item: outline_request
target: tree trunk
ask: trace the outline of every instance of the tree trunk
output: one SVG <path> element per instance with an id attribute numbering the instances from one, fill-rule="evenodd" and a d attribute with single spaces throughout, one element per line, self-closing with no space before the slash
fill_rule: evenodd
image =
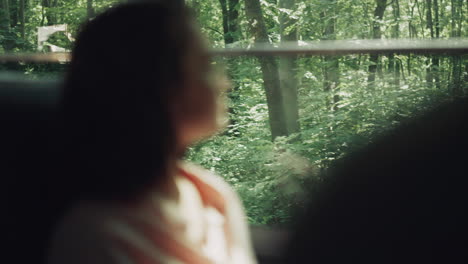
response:
<path id="1" fill-rule="evenodd" d="M 241 32 L 239 26 L 239 9 L 238 11 L 239 5 L 239 0 L 227 0 L 228 4 L 228 12 L 229 30 L 231 34 L 232 40 L 234 42 L 239 41 L 241 38 Z"/>
<path id="2" fill-rule="evenodd" d="M 372 36 L 375 39 L 380 39 L 382 34 L 381 32 L 380 25 L 380 21 L 382 20 L 387 4 L 387 0 L 376 0 L 376 7 L 374 13 L 373 29 Z M 369 73 L 368 78 L 368 88 L 373 89 L 375 89 L 376 72 L 377 70 L 379 59 L 379 55 L 375 54 L 371 54 L 373 55 L 370 55 L 370 64 L 368 69 Z"/>
<path id="3" fill-rule="evenodd" d="M 18 12 L 19 4 L 17 0 L 9 0 L 10 14 L 10 26 L 12 29 L 16 27 L 17 26 L 19 21 Z"/>
<path id="4" fill-rule="evenodd" d="M 300 132 L 298 101 L 298 92 L 297 67 L 296 62 L 297 56 L 283 56 L 279 58 L 279 73 L 280 83 L 283 100 L 287 129 L 289 134 Z M 296 20 L 292 19 L 286 12 L 280 12 L 279 19 L 281 41 L 297 41 L 297 37 Z M 278 3 L 279 8 L 283 9 L 294 10 L 295 8 L 295 0 L 280 0 Z"/>
<path id="5" fill-rule="evenodd" d="M 31 12 L 30 7 L 30 0 L 23 0 L 24 4 L 25 23 L 25 25 L 30 22 L 29 12 Z"/>
<path id="6" fill-rule="evenodd" d="M 410 18 L 408 22 L 409 34 L 409 38 L 417 38 L 418 36 L 417 28 L 413 23 L 414 14 L 414 10 L 416 6 L 416 4 L 411 5 L 410 3 L 409 8 Z"/>
<path id="7" fill-rule="evenodd" d="M 278 73 L 278 66 L 274 57 L 268 56 L 259 56 L 258 59 L 260 62 L 264 85 L 266 93 L 268 108 L 270 126 L 273 140 L 279 136 L 287 136 L 287 126 L 285 121 L 285 117 Z M 255 43 L 267 43 L 269 40 L 259 0 L 245 0 L 245 6 L 247 19 L 249 20 L 250 28 L 252 34 L 255 38 Z"/>
<path id="8" fill-rule="evenodd" d="M 333 98 L 327 100 L 326 105 L 332 105 L 332 109 L 336 111 L 336 104 L 339 100 L 339 96 L 336 94 L 338 91 L 338 86 L 340 82 L 339 74 L 339 57 L 335 56 L 325 56 L 323 58 L 324 68 L 323 66 L 324 80 L 323 87 L 324 91 L 330 94 L 334 94 Z M 327 40 L 336 40 L 335 32 L 336 20 L 335 18 L 336 14 L 336 4 L 330 2 L 326 10 L 320 14 L 321 20 L 324 21 L 324 26 L 323 30 L 322 39 Z"/>
<path id="9" fill-rule="evenodd" d="M 458 9 L 458 37 L 461 37 L 462 35 L 462 26 L 464 21 L 466 21 L 466 18 L 464 18 L 463 13 L 464 12 L 463 5 L 463 1 L 459 0 L 461 1 L 458 1 L 458 5 L 459 5 L 457 9 Z M 468 1 L 466 1 L 466 2 L 468 6 Z"/>
<path id="10" fill-rule="evenodd" d="M 87 0 L 87 19 L 89 20 L 95 17 L 95 11 L 93 5 L 93 0 Z"/>
<path id="11" fill-rule="evenodd" d="M 43 11 L 45 12 L 44 15 L 47 20 L 47 25 L 52 25 L 56 24 L 56 19 L 55 15 L 50 8 L 54 7 L 53 4 L 52 0 L 42 0 L 42 5 L 45 10 Z"/>
<path id="12" fill-rule="evenodd" d="M 419 0 L 415 0 L 415 5 L 417 6 L 417 10 L 419 15 L 419 21 L 420 19 L 421 23 L 419 23 L 421 28 L 421 32 L 422 38 L 425 38 L 425 32 L 424 27 L 425 29 L 424 25 L 423 20 L 424 22 L 424 16 L 423 11 L 419 3 Z"/>
<path id="13" fill-rule="evenodd" d="M 20 32 L 23 43 L 27 42 L 26 41 L 25 32 L 25 22 L 26 24 L 25 17 L 25 7 L 26 9 L 25 1 L 27 0 L 19 0 L 19 22 Z"/>
<path id="14" fill-rule="evenodd" d="M 437 0 L 433 0 L 434 13 L 435 17 L 435 34 L 436 38 L 440 38 L 440 34 L 441 28 L 439 14 L 439 1 Z"/>
<path id="15" fill-rule="evenodd" d="M 240 36 L 238 22 L 239 13 L 237 9 L 238 7 L 238 0 L 219 0 L 221 6 L 223 21 L 223 32 L 225 47 L 227 47 L 231 44 L 239 40 Z M 236 79 L 234 75 L 235 71 L 234 70 L 237 64 L 238 58 L 227 58 L 227 73 L 229 78 L 232 82 L 232 90 L 234 91 L 228 94 L 229 99 L 233 102 L 239 102 L 239 97 L 237 92 L 239 85 L 235 81 Z M 236 112 L 234 108 L 230 107 L 228 109 L 230 116 L 236 116 Z M 232 125 L 236 124 L 236 119 L 232 119 L 228 122 Z"/>
<path id="16" fill-rule="evenodd" d="M 451 0 L 451 33 L 451 37 L 456 37 L 457 35 L 457 8 L 456 1 L 458 0 Z"/>
<path id="17" fill-rule="evenodd" d="M 432 0 L 426 0 L 426 26 L 430 31 L 431 38 L 433 38 L 435 37 L 434 32 L 432 10 Z"/>
<path id="18" fill-rule="evenodd" d="M 223 33 L 224 37 L 224 41 L 225 45 L 229 45 L 228 44 L 233 42 L 230 35 L 229 26 L 229 18 L 227 4 L 227 0 L 219 0 L 221 6 L 222 16 Z"/>
<path id="19" fill-rule="evenodd" d="M 223 19 L 222 19 L 224 39 L 225 45 L 226 46 L 239 40 L 240 38 L 240 34 L 238 24 L 239 13 L 237 9 L 238 3 L 239 5 L 239 0 L 219 0 L 221 7 L 222 15 Z"/>
<path id="20" fill-rule="evenodd" d="M 434 13 L 435 23 L 435 36 L 436 38 L 440 38 L 440 29 L 439 10 L 439 5 L 438 0 L 433 0 Z M 438 89 L 440 89 L 440 60 L 438 55 L 434 55 L 433 58 L 433 68 L 435 72 L 434 76 L 435 80 L 435 84 Z"/>
<path id="21" fill-rule="evenodd" d="M 14 46 L 14 42 L 13 35 L 11 31 L 11 20 L 10 11 L 9 0 L 0 0 L 0 33 L 2 38 L 0 38 L 3 49 L 7 52 L 9 52 L 13 50 Z"/>
<path id="22" fill-rule="evenodd" d="M 391 77 L 391 81 L 390 83 L 395 86 L 398 87 L 400 86 L 400 73 L 401 69 L 400 65 L 401 65 L 397 60 L 394 53 L 390 53 L 392 54 L 389 54 L 389 61 L 388 70 L 390 73 Z M 399 22 L 400 18 L 400 9 L 399 0 L 394 0 L 392 4 L 393 14 L 395 22 L 395 24 L 392 28 L 391 35 L 393 39 L 398 39 L 400 36 L 400 26 Z"/>
<path id="23" fill-rule="evenodd" d="M 434 32 L 432 14 L 432 0 L 426 0 L 426 26 L 430 31 L 431 38 L 434 39 Z M 430 56 L 426 56 L 426 83 L 428 87 L 432 87 L 433 79 L 433 75 L 434 69 L 432 63 L 431 56 L 429 55 Z"/>
<path id="24" fill-rule="evenodd" d="M 454 55 L 452 58 L 452 72 L 451 91 L 452 95 L 458 97 L 463 95 L 463 91 L 461 83 L 462 73 L 462 62 L 460 56 Z M 457 4 L 455 0 L 451 0 L 451 13 L 452 17 L 451 30 L 451 37 L 455 38 L 460 37 L 459 33 L 462 33 L 457 29 L 458 23 L 457 19 L 461 19 L 459 15 L 460 15 L 460 11 Z"/>
<path id="25" fill-rule="evenodd" d="M 410 18 L 408 24 L 409 34 L 409 38 L 416 38 L 418 37 L 417 30 L 416 26 L 413 25 L 412 20 L 414 16 L 414 11 L 416 4 L 410 5 L 412 4 L 409 4 L 409 8 Z M 409 54 L 407 56 L 407 68 L 408 76 L 411 76 L 412 72 L 412 56 L 413 55 Z"/>

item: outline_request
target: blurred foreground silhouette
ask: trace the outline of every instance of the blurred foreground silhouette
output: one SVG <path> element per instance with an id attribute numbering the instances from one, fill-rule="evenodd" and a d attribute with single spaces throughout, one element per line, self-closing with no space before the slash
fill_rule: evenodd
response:
<path id="1" fill-rule="evenodd" d="M 467 230 L 468 176 L 468 100 L 464 99 L 444 104 L 421 116 L 404 123 L 366 148 L 351 155 L 337 163 L 326 178 L 326 181 L 316 196 L 311 197 L 311 203 L 302 223 L 293 236 L 287 252 L 285 263 L 412 263 L 467 263 L 468 234 Z"/>

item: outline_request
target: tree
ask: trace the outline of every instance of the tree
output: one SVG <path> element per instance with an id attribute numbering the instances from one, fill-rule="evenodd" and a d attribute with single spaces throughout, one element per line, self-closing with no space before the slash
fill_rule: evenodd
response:
<path id="1" fill-rule="evenodd" d="M 266 92 L 271 133 L 272 139 L 274 139 L 279 136 L 284 136 L 288 135 L 287 126 L 285 118 L 283 103 L 278 72 L 278 65 L 274 57 L 268 56 L 259 56 L 258 59 L 261 66 L 264 88 Z M 245 5 L 246 15 L 249 21 L 250 26 L 250 30 L 255 39 L 255 43 L 269 43 L 269 39 L 259 0 L 245 0 Z"/>
<path id="2" fill-rule="evenodd" d="M 221 7 L 223 19 L 223 31 L 224 41 L 225 45 L 229 45 L 228 44 L 233 42 L 230 35 L 229 26 L 229 17 L 227 4 L 227 0 L 219 0 Z"/>
<path id="3" fill-rule="evenodd" d="M 223 17 L 223 25 L 224 41 L 226 46 L 239 40 L 240 38 L 238 23 L 239 14 L 238 10 L 239 0 L 219 0 Z"/>
<path id="4" fill-rule="evenodd" d="M 42 0 L 42 7 L 44 8 L 43 19 L 41 24 L 43 24 L 45 18 L 47 21 L 47 25 L 52 25 L 57 24 L 57 18 L 53 8 L 57 7 L 58 1 L 56 0 Z"/>
<path id="5" fill-rule="evenodd" d="M 463 88 L 461 84 L 462 74 L 462 61 L 460 56 L 452 56 L 452 69 L 451 73 L 452 76 L 451 91 L 454 96 L 459 96 L 463 95 Z M 463 7 L 463 2 L 459 1 L 451 0 L 451 32 L 450 36 L 453 38 L 461 37 L 461 18 L 462 20 L 461 14 Z"/>
<path id="6" fill-rule="evenodd" d="M 297 73 L 296 56 L 284 56 L 279 58 L 279 74 L 281 90 L 282 94 L 287 128 L 289 134 L 300 132 L 298 100 L 298 88 Z M 280 13 L 279 17 L 281 41 L 286 42 L 297 42 L 297 34 L 296 19 L 293 18 L 291 13 L 295 10 L 295 0 L 279 0 L 278 5 Z"/>
<path id="7" fill-rule="evenodd" d="M 11 18 L 9 0 L 0 0 L 0 32 L 1 36 L 0 41 L 2 42 L 2 46 L 5 51 L 10 52 L 14 47 L 15 42 L 13 32 L 12 34 L 11 27 Z"/>
<path id="8" fill-rule="evenodd" d="M 392 77 L 391 84 L 392 84 L 396 86 L 400 86 L 400 75 L 401 65 L 400 61 L 397 60 L 395 56 L 396 55 L 395 53 L 391 53 L 390 55 L 389 53 L 389 63 L 388 67 L 391 74 L 391 79 Z M 398 39 L 400 36 L 400 5 L 399 0 L 395 0 L 392 2 L 392 6 L 394 21 L 394 25 L 391 30 L 391 37 L 394 39 Z"/>
<path id="9" fill-rule="evenodd" d="M 25 33 L 25 27 L 26 21 L 25 17 L 26 1 L 28 0 L 19 0 L 19 11 L 18 9 L 20 31 L 21 37 L 23 42 L 26 42 Z"/>
<path id="10" fill-rule="evenodd" d="M 238 23 L 239 15 L 238 9 L 239 5 L 239 0 L 219 0 L 221 8 L 222 16 L 223 34 L 223 38 L 225 47 L 227 47 L 231 44 L 240 40 L 241 35 L 240 30 Z M 239 87 L 236 82 L 235 73 L 236 67 L 238 63 L 238 58 L 227 58 L 227 74 L 231 82 L 233 92 L 227 94 L 231 102 L 236 102 L 240 99 L 237 92 Z M 230 117 L 238 115 L 235 110 L 232 106 L 229 106 L 228 111 Z M 236 123 L 236 119 L 230 118 L 229 123 L 234 127 Z M 236 128 L 231 132 L 238 132 Z"/>
<path id="11" fill-rule="evenodd" d="M 372 23 L 372 37 L 375 39 L 380 39 L 382 36 L 380 25 L 383 18 L 384 13 L 387 6 L 387 0 L 376 0 L 376 7 L 374 11 L 374 15 Z M 368 75 L 368 88 L 374 89 L 375 87 L 376 73 L 379 62 L 379 54 L 370 54 L 370 64 L 368 70 L 369 74 Z"/>
<path id="12" fill-rule="evenodd" d="M 229 30 L 231 34 L 232 40 L 234 42 L 239 41 L 242 37 L 239 26 L 239 7 L 240 5 L 239 0 L 227 0 L 228 4 L 228 10 Z"/>
<path id="13" fill-rule="evenodd" d="M 435 36 L 436 38 L 440 38 L 440 33 L 441 29 L 439 17 L 439 4 L 438 0 L 433 0 L 434 13 L 435 31 Z M 433 55 L 433 68 L 435 72 L 435 84 L 438 89 L 440 89 L 440 77 L 439 73 L 440 69 L 440 61 L 439 56 L 435 55 L 434 57 Z"/>
<path id="14" fill-rule="evenodd" d="M 338 87 L 340 81 L 339 62 L 339 57 L 335 56 L 327 56 L 323 58 L 324 65 L 323 69 L 324 77 L 324 82 L 323 86 L 324 91 L 330 94 L 334 94 L 332 100 L 327 100 L 327 104 L 334 106 L 331 108 L 336 109 L 336 104 L 339 100 L 339 96 L 337 95 Z M 336 22 L 336 10 L 337 0 L 327 0 L 325 10 L 321 12 L 321 18 L 323 22 L 323 28 L 322 39 L 327 40 L 335 40 L 336 38 L 335 32 Z"/>
<path id="15" fill-rule="evenodd" d="M 435 39 L 433 23 L 432 8 L 432 0 L 426 0 L 426 28 L 429 29 L 430 33 L 431 39 Z M 431 59 L 431 56 L 427 56 L 426 59 L 426 84 L 430 87 L 432 86 L 433 80 L 434 79 L 433 75 L 433 71 L 434 71 Z"/>

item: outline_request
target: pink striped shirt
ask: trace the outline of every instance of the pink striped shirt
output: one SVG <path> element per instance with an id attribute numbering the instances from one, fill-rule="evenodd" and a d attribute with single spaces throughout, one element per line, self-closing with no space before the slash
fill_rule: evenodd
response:
<path id="1" fill-rule="evenodd" d="M 192 263 L 196 264 L 233 263 L 256 263 L 251 245 L 247 224 L 242 206 L 237 196 L 223 180 L 209 171 L 188 163 L 180 163 L 180 176 L 175 181 L 180 194 L 179 201 L 174 201 L 155 192 L 135 207 L 112 204 L 96 203 L 81 203 L 73 208 L 60 223 L 53 237 L 48 260 L 49 264 L 69 263 L 74 264 L 121 264 Z"/>

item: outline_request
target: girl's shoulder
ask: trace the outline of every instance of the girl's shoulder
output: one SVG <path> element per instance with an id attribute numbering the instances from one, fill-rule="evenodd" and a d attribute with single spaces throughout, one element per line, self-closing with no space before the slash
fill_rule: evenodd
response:
<path id="1" fill-rule="evenodd" d="M 215 173 L 196 164 L 190 162 L 184 161 L 179 162 L 179 166 L 182 170 L 186 176 L 187 176 L 196 184 L 200 191 L 206 191 L 208 192 L 213 191 L 223 198 L 227 204 L 232 203 L 238 203 L 239 199 L 236 193 L 233 189 L 222 177 Z"/>
<path id="2" fill-rule="evenodd" d="M 187 173 L 185 174 L 194 179 L 194 183 L 197 185 L 197 181 L 200 181 L 198 188 L 200 191 L 202 196 L 205 196 L 205 201 L 211 201 L 213 206 L 217 209 L 225 216 L 228 223 L 227 231 L 228 237 L 233 247 L 233 259 L 232 263 L 256 263 L 253 249 L 250 238 L 250 233 L 247 224 L 247 219 L 241 200 L 229 184 L 221 177 L 213 172 L 192 163 L 184 162 L 179 166 Z"/>

